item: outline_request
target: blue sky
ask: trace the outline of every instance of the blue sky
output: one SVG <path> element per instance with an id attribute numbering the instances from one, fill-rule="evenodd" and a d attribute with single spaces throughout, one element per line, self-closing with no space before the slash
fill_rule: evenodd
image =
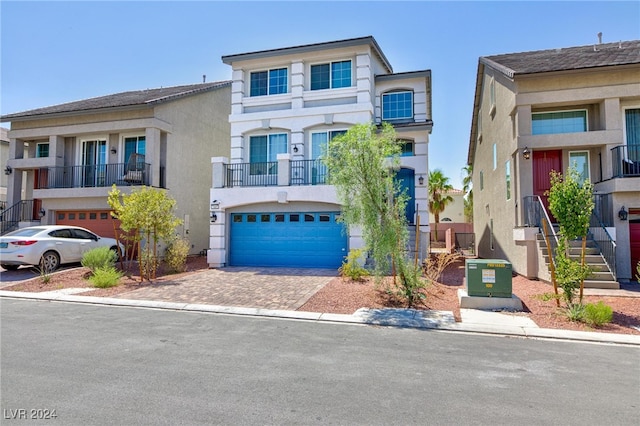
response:
<path id="1" fill-rule="evenodd" d="M 640 1 L 542 1 L 526 2 L 348 1 L 332 2 L 290 1 L 100 2 L 88 1 L 56 2 L 2 1 L 0 5 L 1 43 L 0 113 L 4 114 L 124 91 L 201 82 L 204 73 L 209 81 L 231 79 L 231 68 L 221 62 L 221 56 L 246 52 L 371 35 L 375 38 L 396 72 L 432 70 L 434 130 L 430 140 L 430 169 L 440 168 L 456 187 L 460 188 L 462 166 L 466 165 L 477 63 L 480 56 L 593 44 L 597 42 L 597 32 L 603 32 L 603 42 L 640 39 Z"/>

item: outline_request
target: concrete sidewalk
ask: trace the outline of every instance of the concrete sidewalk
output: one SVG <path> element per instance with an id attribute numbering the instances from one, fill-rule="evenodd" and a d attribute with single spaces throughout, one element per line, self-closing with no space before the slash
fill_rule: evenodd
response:
<path id="1" fill-rule="evenodd" d="M 640 346 L 640 336 L 636 335 L 549 329 L 540 328 L 528 318 L 517 314 L 461 309 L 462 322 L 455 322 L 453 312 L 445 311 L 429 311 L 410 309 L 360 309 L 351 315 L 243 307 L 237 307 L 190 303 L 83 296 L 77 294 L 81 289 L 64 289 L 66 290 L 41 293 L 16 292 L 0 290 L 0 298 L 25 299 L 94 304 L 98 305 L 146 308 L 235 315 L 245 315 L 324 322 L 356 324 L 467 332 L 534 338 L 554 339 Z"/>

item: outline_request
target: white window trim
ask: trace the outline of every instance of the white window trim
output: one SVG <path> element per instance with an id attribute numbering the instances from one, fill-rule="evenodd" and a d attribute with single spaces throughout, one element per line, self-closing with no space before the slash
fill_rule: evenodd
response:
<path id="1" fill-rule="evenodd" d="M 117 148 L 118 162 L 125 162 L 129 159 L 120 158 L 124 155 L 125 149 L 125 140 L 126 138 L 137 137 L 137 138 L 141 137 L 145 137 L 145 145 L 146 143 L 146 134 L 145 132 L 141 133 L 138 132 L 134 133 L 120 134 L 119 146 Z"/>
<path id="2" fill-rule="evenodd" d="M 267 136 L 267 143 L 269 135 L 282 135 L 282 134 L 286 135 L 287 150 L 285 152 L 289 153 L 292 148 L 291 143 L 291 136 L 289 132 L 283 131 L 278 132 L 274 131 L 275 132 L 261 133 L 257 133 L 246 135 L 246 140 L 247 142 L 245 151 L 246 151 L 244 163 L 251 163 L 251 154 L 250 156 L 251 148 L 251 138 L 263 136 Z M 269 153 L 267 151 L 267 158 Z"/>
<path id="3" fill-rule="evenodd" d="M 381 94 L 380 100 L 381 112 L 381 120 L 388 121 L 392 122 L 398 120 L 407 120 L 414 119 L 415 115 L 415 110 L 414 112 L 415 104 L 415 93 L 413 90 L 403 89 L 394 89 L 385 92 Z M 408 117 L 403 117 L 392 119 L 384 119 L 384 97 L 388 95 L 399 94 L 401 93 L 411 93 L 412 97 L 411 108 L 411 115 Z"/>
<path id="4" fill-rule="evenodd" d="M 313 92 L 321 92 L 337 90 L 348 89 L 356 87 L 355 61 L 354 58 L 343 58 L 341 59 L 321 60 L 313 63 L 309 63 L 305 70 L 307 74 L 305 85 L 306 91 Z M 351 63 L 351 85 L 348 87 L 335 88 L 331 87 L 332 80 L 331 69 L 331 64 L 338 62 L 344 62 L 349 60 Z M 330 87 L 326 89 L 311 90 L 311 70 L 312 66 L 322 65 L 325 64 L 330 64 Z"/>
<path id="5" fill-rule="evenodd" d="M 48 145 L 50 150 L 50 142 L 48 141 L 44 141 L 40 142 L 37 142 L 36 144 L 35 157 L 38 158 L 48 158 L 48 156 L 46 157 L 41 157 L 37 154 L 39 154 L 39 149 L 38 147 L 42 145 Z M 48 152 L 50 153 L 50 151 Z"/>
<path id="6" fill-rule="evenodd" d="M 82 152 L 83 148 L 85 142 L 92 141 L 104 141 L 107 145 L 107 152 L 108 150 L 108 142 L 109 140 L 108 135 L 96 135 L 94 136 L 85 136 L 77 139 L 76 156 L 76 165 L 81 165 L 83 160 L 82 156 Z M 108 151 L 107 153 L 107 161 L 108 159 Z"/>
<path id="7" fill-rule="evenodd" d="M 250 98 L 260 98 L 286 95 L 291 93 L 291 67 L 286 65 L 276 66 L 266 68 L 254 69 L 247 71 L 247 76 L 246 85 L 247 89 L 245 97 Z M 269 71 L 274 70 L 279 70 L 282 69 L 287 69 L 287 90 L 285 93 L 273 94 L 269 94 L 269 86 L 268 82 L 269 76 Z M 251 96 L 251 75 L 254 73 L 263 72 L 267 72 L 267 95 L 261 95 Z"/>
<path id="8" fill-rule="evenodd" d="M 627 141 L 626 126 L 626 111 L 630 109 L 640 109 L 640 104 L 636 105 L 634 105 L 624 106 L 621 111 L 622 122 L 621 124 L 623 132 L 623 145 L 626 146 L 628 145 Z"/>
<path id="9" fill-rule="evenodd" d="M 571 158 L 571 154 L 584 153 L 588 154 L 587 155 L 588 175 L 587 180 L 588 178 L 588 182 L 591 182 L 591 169 L 590 156 L 590 152 L 587 150 L 576 150 L 574 151 L 569 151 L 568 154 L 568 158 L 569 166 L 567 167 L 572 167 Z"/>

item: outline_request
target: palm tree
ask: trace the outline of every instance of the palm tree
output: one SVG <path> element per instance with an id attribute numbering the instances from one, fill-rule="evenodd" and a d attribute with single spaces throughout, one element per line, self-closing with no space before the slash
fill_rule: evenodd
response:
<path id="1" fill-rule="evenodd" d="M 462 182 L 463 183 L 464 201 L 464 209 L 465 221 L 470 223 L 473 222 L 473 197 L 472 182 L 473 166 L 469 164 L 462 168 L 464 174 Z"/>
<path id="2" fill-rule="evenodd" d="M 438 238 L 437 233 L 437 225 L 440 219 L 440 215 L 445 209 L 447 205 L 453 202 L 453 198 L 447 193 L 453 189 L 453 187 L 449 182 L 449 178 L 445 176 L 439 168 L 429 173 L 429 209 L 434 214 L 435 220 L 435 240 L 437 241 Z"/>

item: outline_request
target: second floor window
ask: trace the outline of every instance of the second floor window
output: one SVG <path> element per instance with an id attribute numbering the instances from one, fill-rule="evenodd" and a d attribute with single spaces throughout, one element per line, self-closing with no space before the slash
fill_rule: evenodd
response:
<path id="1" fill-rule="evenodd" d="M 145 136 L 139 136 L 135 137 L 124 137 L 124 161 L 127 162 L 131 154 L 135 153 L 143 155 L 147 154 L 146 153 L 146 140 Z"/>
<path id="2" fill-rule="evenodd" d="M 386 121 L 405 119 L 409 119 L 413 118 L 413 93 L 409 91 L 403 91 L 401 92 L 393 92 L 382 95 L 382 119 Z"/>
<path id="3" fill-rule="evenodd" d="M 266 71 L 252 72 L 250 75 L 250 96 L 259 96 L 280 94 L 287 93 L 288 87 L 287 68 L 280 68 Z"/>
<path id="4" fill-rule="evenodd" d="M 310 69 L 311 73 L 311 90 L 319 90 L 332 88 L 334 89 L 338 88 L 351 87 L 351 63 L 350 59 L 345 61 L 341 61 L 324 64 L 311 65 Z"/>
<path id="5" fill-rule="evenodd" d="M 39 158 L 44 158 L 49 157 L 49 143 L 38 143 L 36 146 L 36 157 Z"/>
<path id="6" fill-rule="evenodd" d="M 281 153 L 288 153 L 287 140 L 287 134 L 272 134 L 268 135 L 251 136 L 249 148 L 249 160 L 251 164 L 251 175 L 273 174 L 277 174 L 277 164 L 267 164 L 277 162 L 277 155 Z"/>
<path id="7" fill-rule="evenodd" d="M 346 133 L 346 130 L 333 130 L 335 131 L 315 132 L 311 134 L 311 159 L 315 160 L 320 158 L 326 151 L 328 142 L 335 137 Z"/>
<path id="8" fill-rule="evenodd" d="M 587 110 L 580 110 L 576 111 L 562 111 L 556 112 L 532 113 L 532 135 L 553 134 L 583 132 L 587 131 Z"/>

